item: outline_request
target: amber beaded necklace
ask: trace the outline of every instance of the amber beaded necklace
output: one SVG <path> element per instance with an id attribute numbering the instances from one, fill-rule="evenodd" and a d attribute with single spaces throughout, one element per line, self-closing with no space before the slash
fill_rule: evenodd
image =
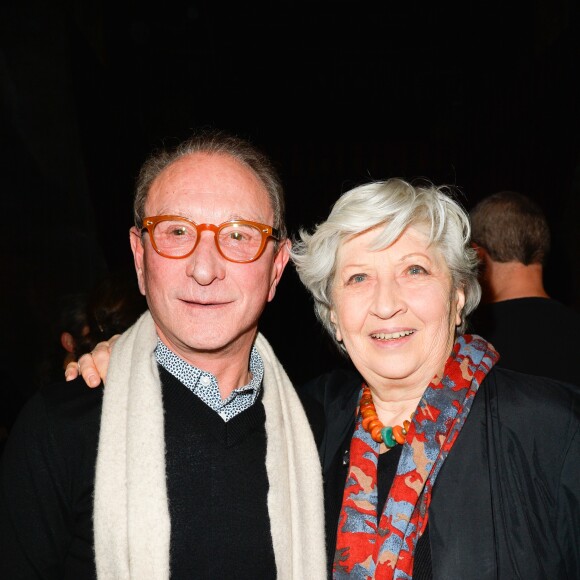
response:
<path id="1" fill-rule="evenodd" d="M 363 390 L 361 396 L 359 405 L 362 418 L 362 426 L 371 436 L 373 440 L 379 443 L 384 443 L 387 447 L 391 448 L 398 444 L 404 444 L 410 424 L 409 420 L 404 421 L 402 426 L 398 425 L 394 426 L 384 426 L 378 417 L 373 401 L 370 389 L 366 384 L 363 384 Z"/>

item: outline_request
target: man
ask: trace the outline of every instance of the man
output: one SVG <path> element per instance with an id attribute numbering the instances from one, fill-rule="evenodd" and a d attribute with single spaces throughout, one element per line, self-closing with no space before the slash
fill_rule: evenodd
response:
<path id="1" fill-rule="evenodd" d="M 481 260 L 480 282 L 483 290 L 482 303 L 475 312 L 471 322 L 472 330 L 489 340 L 500 353 L 499 365 L 522 372 L 555 378 L 578 385 L 580 384 L 580 370 L 575 360 L 580 349 L 580 313 L 549 297 L 544 286 L 544 267 L 550 248 L 550 232 L 546 218 L 538 204 L 521 193 L 510 191 L 502 191 L 482 199 L 470 212 L 472 240 Z"/>
<path id="2" fill-rule="evenodd" d="M 273 299 L 289 256 L 282 188 L 271 162 L 250 144 L 234 136 L 212 131 L 197 134 L 174 150 L 157 152 L 144 164 L 138 178 L 134 205 L 136 225 L 129 232 L 140 291 L 146 296 L 149 310 L 119 339 L 113 350 L 105 389 L 87 389 L 66 381 L 36 395 L 25 407 L 10 436 L 3 458 L 0 494 L 0 578 L 94 578 L 150 579 L 237 578 L 325 579 L 322 484 L 316 446 L 300 401 L 265 338 L 257 330 L 264 306 Z"/>

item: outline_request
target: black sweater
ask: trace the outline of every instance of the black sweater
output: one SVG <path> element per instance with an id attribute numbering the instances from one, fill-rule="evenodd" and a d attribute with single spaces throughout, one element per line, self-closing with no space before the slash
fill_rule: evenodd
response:
<path id="1" fill-rule="evenodd" d="M 166 462 L 171 529 L 171 579 L 211 578 L 268 579 L 276 576 L 266 499 L 268 487 L 265 465 L 265 413 L 261 401 L 226 423 L 175 378 L 160 367 L 165 416 Z M 13 429 L 3 455 L 0 474 L 0 578 L 21 579 L 50 578 L 83 580 L 96 577 L 93 552 L 92 499 L 103 389 L 89 389 L 78 381 L 48 385 L 27 403 Z"/>

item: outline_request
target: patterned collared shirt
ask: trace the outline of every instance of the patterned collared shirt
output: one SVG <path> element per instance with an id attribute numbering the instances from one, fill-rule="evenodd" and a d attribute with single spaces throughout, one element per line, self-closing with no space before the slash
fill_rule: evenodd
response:
<path id="1" fill-rule="evenodd" d="M 249 367 L 252 377 L 250 384 L 235 389 L 226 400 L 222 401 L 216 377 L 212 374 L 191 365 L 174 353 L 158 338 L 155 354 L 157 362 L 176 378 L 180 381 L 221 417 L 226 422 L 253 405 L 259 396 L 264 372 L 264 364 L 255 346 L 251 349 Z"/>

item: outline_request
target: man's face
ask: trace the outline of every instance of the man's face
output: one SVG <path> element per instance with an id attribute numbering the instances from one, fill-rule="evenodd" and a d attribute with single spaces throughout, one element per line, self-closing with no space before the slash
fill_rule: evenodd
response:
<path id="1" fill-rule="evenodd" d="M 271 301 L 289 256 L 287 243 L 275 254 L 273 240 L 269 240 L 263 253 L 256 261 L 244 264 L 229 262 L 218 253 L 212 231 L 203 231 L 194 253 L 184 259 L 170 259 L 156 253 L 147 232 L 141 238 L 138 230 L 132 228 L 130 237 L 141 292 L 145 295 L 159 335 L 165 344 L 188 362 L 199 366 L 201 357 L 231 355 L 248 352 L 255 337 L 259 318 L 267 302 Z M 232 219 L 242 219 L 273 225 L 273 213 L 266 189 L 253 172 L 228 155 L 196 153 L 179 160 L 168 167 L 152 183 L 145 206 L 145 216 L 176 215 L 185 217 L 199 224 L 210 223 L 217 225 Z"/>

